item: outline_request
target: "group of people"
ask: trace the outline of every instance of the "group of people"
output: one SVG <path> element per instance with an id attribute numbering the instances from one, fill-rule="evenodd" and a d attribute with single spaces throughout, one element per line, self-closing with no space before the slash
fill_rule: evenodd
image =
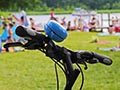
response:
<path id="1" fill-rule="evenodd" d="M 110 26 L 111 32 L 111 33 L 115 33 L 113 32 L 118 33 L 120 32 L 120 19 L 119 21 L 118 17 L 112 17 L 112 21 L 111 19 L 112 22 Z"/>
<path id="2" fill-rule="evenodd" d="M 117 17 L 112 17 L 111 22 L 111 23 L 108 28 L 108 31 L 106 32 L 98 33 L 98 35 L 102 36 L 106 36 L 110 35 L 115 36 L 120 36 L 120 19 Z M 104 48 L 106 47 L 102 48 L 104 47 L 100 47 L 96 48 L 99 50 L 106 51 L 120 51 L 120 44 L 119 42 L 116 46 L 112 47 L 108 47 Z M 92 43 L 95 42 L 93 43 L 102 44 L 108 44 L 111 42 L 107 41 L 101 41 L 98 39 L 96 39 L 92 41 Z"/>
<path id="3" fill-rule="evenodd" d="M 95 29 L 99 29 L 101 30 L 98 30 L 102 32 L 102 28 L 103 28 L 105 27 L 101 27 L 99 20 L 99 18 L 97 18 L 94 14 L 91 18 L 91 20 L 87 21 L 82 17 L 82 16 L 77 18 L 75 17 L 76 18 L 72 21 L 68 21 L 67 22 L 66 17 L 64 17 L 60 20 L 58 20 L 58 17 L 55 17 L 54 9 L 52 9 L 50 13 L 50 20 L 54 20 L 58 22 L 66 28 L 66 30 L 70 31 L 75 30 L 87 32 L 98 31 Z M 111 19 L 111 24 L 110 24 L 108 28 L 107 26 L 107 30 L 109 34 L 115 33 L 119 33 L 120 31 L 120 20 L 116 17 L 117 18 L 113 17 Z"/>
<path id="4" fill-rule="evenodd" d="M 18 26 L 20 25 L 27 26 L 32 29 L 35 30 L 40 30 L 40 31 L 44 29 L 40 27 L 35 24 L 35 20 L 33 18 L 29 18 L 29 22 L 27 19 L 27 17 L 25 11 L 21 11 L 20 13 L 10 14 L 9 17 L 6 18 L 1 16 L 0 19 L 0 27 L 4 29 L 4 30 L 0 37 L 1 42 L 11 42 L 23 40 L 24 42 L 24 40 L 20 38 L 20 37 L 16 35 L 15 31 L 17 27 Z M 77 18 L 75 17 L 73 21 L 67 21 L 65 16 L 60 20 L 59 21 L 57 17 L 55 17 L 54 9 L 53 8 L 50 12 L 50 20 L 54 20 L 60 23 L 62 26 L 66 28 L 66 30 L 71 31 L 75 30 L 85 32 L 90 32 L 95 31 L 98 26 L 99 26 L 99 22 L 97 17 L 96 16 L 92 16 L 91 20 L 87 22 L 83 17 L 79 17 Z M 108 28 L 108 33 L 111 34 L 120 32 L 120 23 L 117 17 L 116 19 L 112 17 L 111 21 L 111 25 Z M 30 22 L 30 24 L 27 23 Z"/>
<path id="5" fill-rule="evenodd" d="M 98 20 L 94 15 L 91 20 L 92 21 L 86 22 L 83 17 L 76 18 L 76 16 L 73 21 L 69 21 L 71 20 L 67 21 L 65 15 L 62 19 L 61 17 L 61 20 L 58 20 L 58 17 L 55 17 L 55 14 L 53 8 L 50 13 L 50 20 L 54 20 L 58 22 L 66 28 L 66 30 L 71 31 L 75 30 L 87 32 L 91 31 L 95 31 L 96 28 L 99 24 L 99 22 Z"/>
<path id="6" fill-rule="evenodd" d="M 6 17 L 1 16 L 0 19 L 0 23 L 1 21 L 0 26 L 0 28 L 3 29 L 3 30 L 0 36 L 0 43 L 1 41 L 0 45 L 1 43 L 0 52 L 6 52 L 6 49 L 2 47 L 3 44 L 8 43 L 20 41 L 23 40 L 21 41 L 26 41 L 22 39 L 24 38 L 19 37 L 15 32 L 17 27 L 17 26 L 21 25 L 28 26 L 28 23 L 26 15 L 24 11 L 20 11 L 22 12 L 15 14 L 11 14 L 7 17 Z M 11 52 L 18 51 L 18 48 L 9 48 L 7 51 Z M 21 50 L 20 48 L 19 51 Z"/>
<path id="7" fill-rule="evenodd" d="M 26 14 L 25 11 L 21 11 L 20 13 L 13 13 L 11 14 L 7 17 L 1 16 L 0 19 L 0 28 L 4 29 L 3 30 L 0 36 L 1 45 L 0 50 L 0 52 L 6 52 L 6 50 L 1 46 L 5 43 L 8 43 L 20 41 L 23 40 L 21 41 L 26 41 L 22 39 L 24 38 L 19 37 L 15 32 L 17 27 L 17 26 L 21 25 L 26 26 L 34 30 L 42 30 L 44 29 L 36 25 L 34 18 L 31 18 L 31 17 L 28 19 Z M 77 29 L 75 24 L 76 24 L 77 19 L 74 20 L 74 26 L 71 26 L 71 22 L 69 21 L 67 25 L 66 21 L 66 17 L 63 17 L 61 20 L 60 24 L 64 26 L 67 30 L 73 30 Z M 50 20 L 54 20 L 58 21 L 56 17 L 55 16 L 54 10 L 51 10 L 50 15 Z M 15 51 L 15 48 L 13 48 L 8 51 L 11 52 Z"/>
<path id="8" fill-rule="evenodd" d="M 107 32 L 98 33 L 98 35 L 102 36 L 106 36 L 110 35 L 119 36 L 120 34 L 120 18 L 119 20 L 116 16 L 116 18 L 112 17 L 111 22 L 111 23 L 107 28 Z"/>
<path id="9" fill-rule="evenodd" d="M 76 30 L 86 32 L 90 32 L 95 31 L 96 27 L 99 25 L 99 21 L 97 20 L 95 16 L 94 15 L 90 21 L 83 20 L 85 19 L 83 17 L 77 18 L 76 17 L 73 21 L 73 27 L 70 23 L 72 22 L 70 21 L 68 21 L 67 28 L 67 30 Z"/>

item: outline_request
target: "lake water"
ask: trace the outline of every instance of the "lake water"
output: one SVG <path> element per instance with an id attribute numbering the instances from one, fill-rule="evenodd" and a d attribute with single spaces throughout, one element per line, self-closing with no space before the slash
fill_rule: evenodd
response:
<path id="1" fill-rule="evenodd" d="M 108 27 L 109 25 L 110 23 L 111 25 L 111 21 L 108 22 L 108 19 L 112 19 L 112 17 L 117 18 L 115 17 L 119 18 L 120 21 L 120 13 L 113 13 L 111 14 L 97 14 L 96 17 L 99 21 L 100 25 L 100 26 L 104 27 Z M 30 15 L 26 17 L 28 18 L 28 22 L 30 17 L 34 19 L 36 23 L 37 24 L 41 24 L 43 27 L 50 19 L 50 15 Z M 72 25 L 73 23 L 73 21 L 76 17 L 78 19 L 81 17 L 77 16 L 73 16 L 72 14 L 65 14 L 61 15 L 55 15 L 55 17 L 57 17 L 59 22 L 61 22 L 61 19 L 64 17 L 66 17 L 66 22 L 71 21 Z M 89 22 L 91 20 L 92 16 L 86 16 L 82 17 L 86 22 Z"/>
<path id="2" fill-rule="evenodd" d="M 32 16 L 34 15 L 30 15 L 29 14 L 28 19 L 31 17 L 35 20 L 36 24 L 43 23 L 41 24 L 46 24 L 50 19 L 50 15 L 36 15 Z M 62 15 L 55 15 L 56 18 L 57 16 L 59 23 L 63 17 L 66 17 L 66 22 L 71 21 L 73 21 L 74 20 L 76 16 L 72 16 L 72 14 L 66 14 Z"/>

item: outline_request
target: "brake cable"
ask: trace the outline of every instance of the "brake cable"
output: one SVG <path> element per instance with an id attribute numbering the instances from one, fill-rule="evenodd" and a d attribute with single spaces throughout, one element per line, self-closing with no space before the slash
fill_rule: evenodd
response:
<path id="1" fill-rule="evenodd" d="M 63 64 L 59 62 L 59 63 L 52 58 L 51 58 L 56 63 L 54 64 L 55 72 L 56 73 L 56 81 L 57 81 L 57 90 L 59 90 L 59 75 L 58 75 L 57 64 L 61 68 L 65 75 L 65 71 L 60 64 Z M 81 84 L 79 90 L 82 90 L 83 87 L 83 84 L 84 84 L 84 74 L 82 69 L 78 63 L 75 64 L 77 65 L 81 73 L 82 81 L 81 81 Z M 60 63 L 60 64 L 59 63 Z"/>
<path id="2" fill-rule="evenodd" d="M 84 74 L 82 69 L 78 63 L 76 63 L 76 64 L 80 70 L 82 79 L 81 83 L 80 88 L 79 90 L 83 90 L 82 89 L 84 82 Z"/>

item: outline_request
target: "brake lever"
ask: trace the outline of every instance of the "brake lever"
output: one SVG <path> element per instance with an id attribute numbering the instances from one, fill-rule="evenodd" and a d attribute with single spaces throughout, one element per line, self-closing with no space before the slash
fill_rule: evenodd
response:
<path id="1" fill-rule="evenodd" d="M 85 60 L 82 59 L 84 65 L 84 69 L 87 70 L 88 68 L 87 64 L 86 64 Z"/>
<path id="2" fill-rule="evenodd" d="M 82 59 L 79 53 L 77 53 L 77 59 L 81 60 L 82 62 L 83 65 L 84 63 L 84 69 L 87 70 L 88 68 L 88 67 L 85 61 L 87 60 L 83 59 Z"/>

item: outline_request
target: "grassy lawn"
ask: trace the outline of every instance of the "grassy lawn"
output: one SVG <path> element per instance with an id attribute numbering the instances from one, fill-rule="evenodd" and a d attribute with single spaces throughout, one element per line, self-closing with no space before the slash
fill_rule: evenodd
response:
<path id="1" fill-rule="evenodd" d="M 0 90 L 56 90 L 56 80 L 54 68 L 54 63 L 47 57 L 41 52 L 40 52 L 37 50 L 26 50 L 23 52 L 5 53 L 1 53 L 0 56 Z M 56 43 L 62 46 L 66 47 L 72 50 L 87 50 L 102 54 L 110 57 L 113 59 L 113 63 L 111 66 L 107 66 L 100 64 L 96 64 L 94 65 L 88 64 L 88 70 L 83 70 L 83 71 L 85 75 L 85 82 L 83 88 L 83 90 L 120 90 L 120 81 L 119 77 L 120 73 L 120 67 L 119 69 L 120 64 L 119 61 L 120 56 L 120 52 L 113 52 L 101 51 L 97 50 L 97 47 L 112 47 L 116 45 L 116 44 L 120 42 L 118 36 L 105 36 L 103 37 L 97 36 L 97 33 L 92 32 L 87 33 L 83 32 L 76 32 L 72 31 L 74 32 L 69 32 L 69 35 L 65 41 L 60 43 Z M 98 37 L 101 41 L 104 40 L 112 42 L 110 44 L 102 45 L 101 45 L 89 42 L 95 38 L 96 37 Z M 63 90 L 65 82 L 65 77 L 62 71 L 63 70 L 59 70 L 60 90 Z M 75 88 L 74 86 L 73 90 L 78 90 L 79 87 L 81 82 L 81 78 L 79 75 L 79 77 L 76 84 L 75 82 Z"/>
<path id="2" fill-rule="evenodd" d="M 50 14 L 50 10 L 46 11 L 26 11 L 26 14 L 29 15 L 49 15 Z M 98 13 L 120 13 L 120 10 L 118 9 L 116 10 L 94 10 Z M 73 10 L 55 10 L 55 14 L 72 14 Z M 10 11 L 8 11 L 4 12 L 6 11 L 1 11 L 0 14 L 0 16 L 5 16 L 5 17 L 9 15 L 9 14 L 16 13 L 21 12 L 19 11 L 15 11 L 17 12 L 13 11 L 14 12 Z"/>

